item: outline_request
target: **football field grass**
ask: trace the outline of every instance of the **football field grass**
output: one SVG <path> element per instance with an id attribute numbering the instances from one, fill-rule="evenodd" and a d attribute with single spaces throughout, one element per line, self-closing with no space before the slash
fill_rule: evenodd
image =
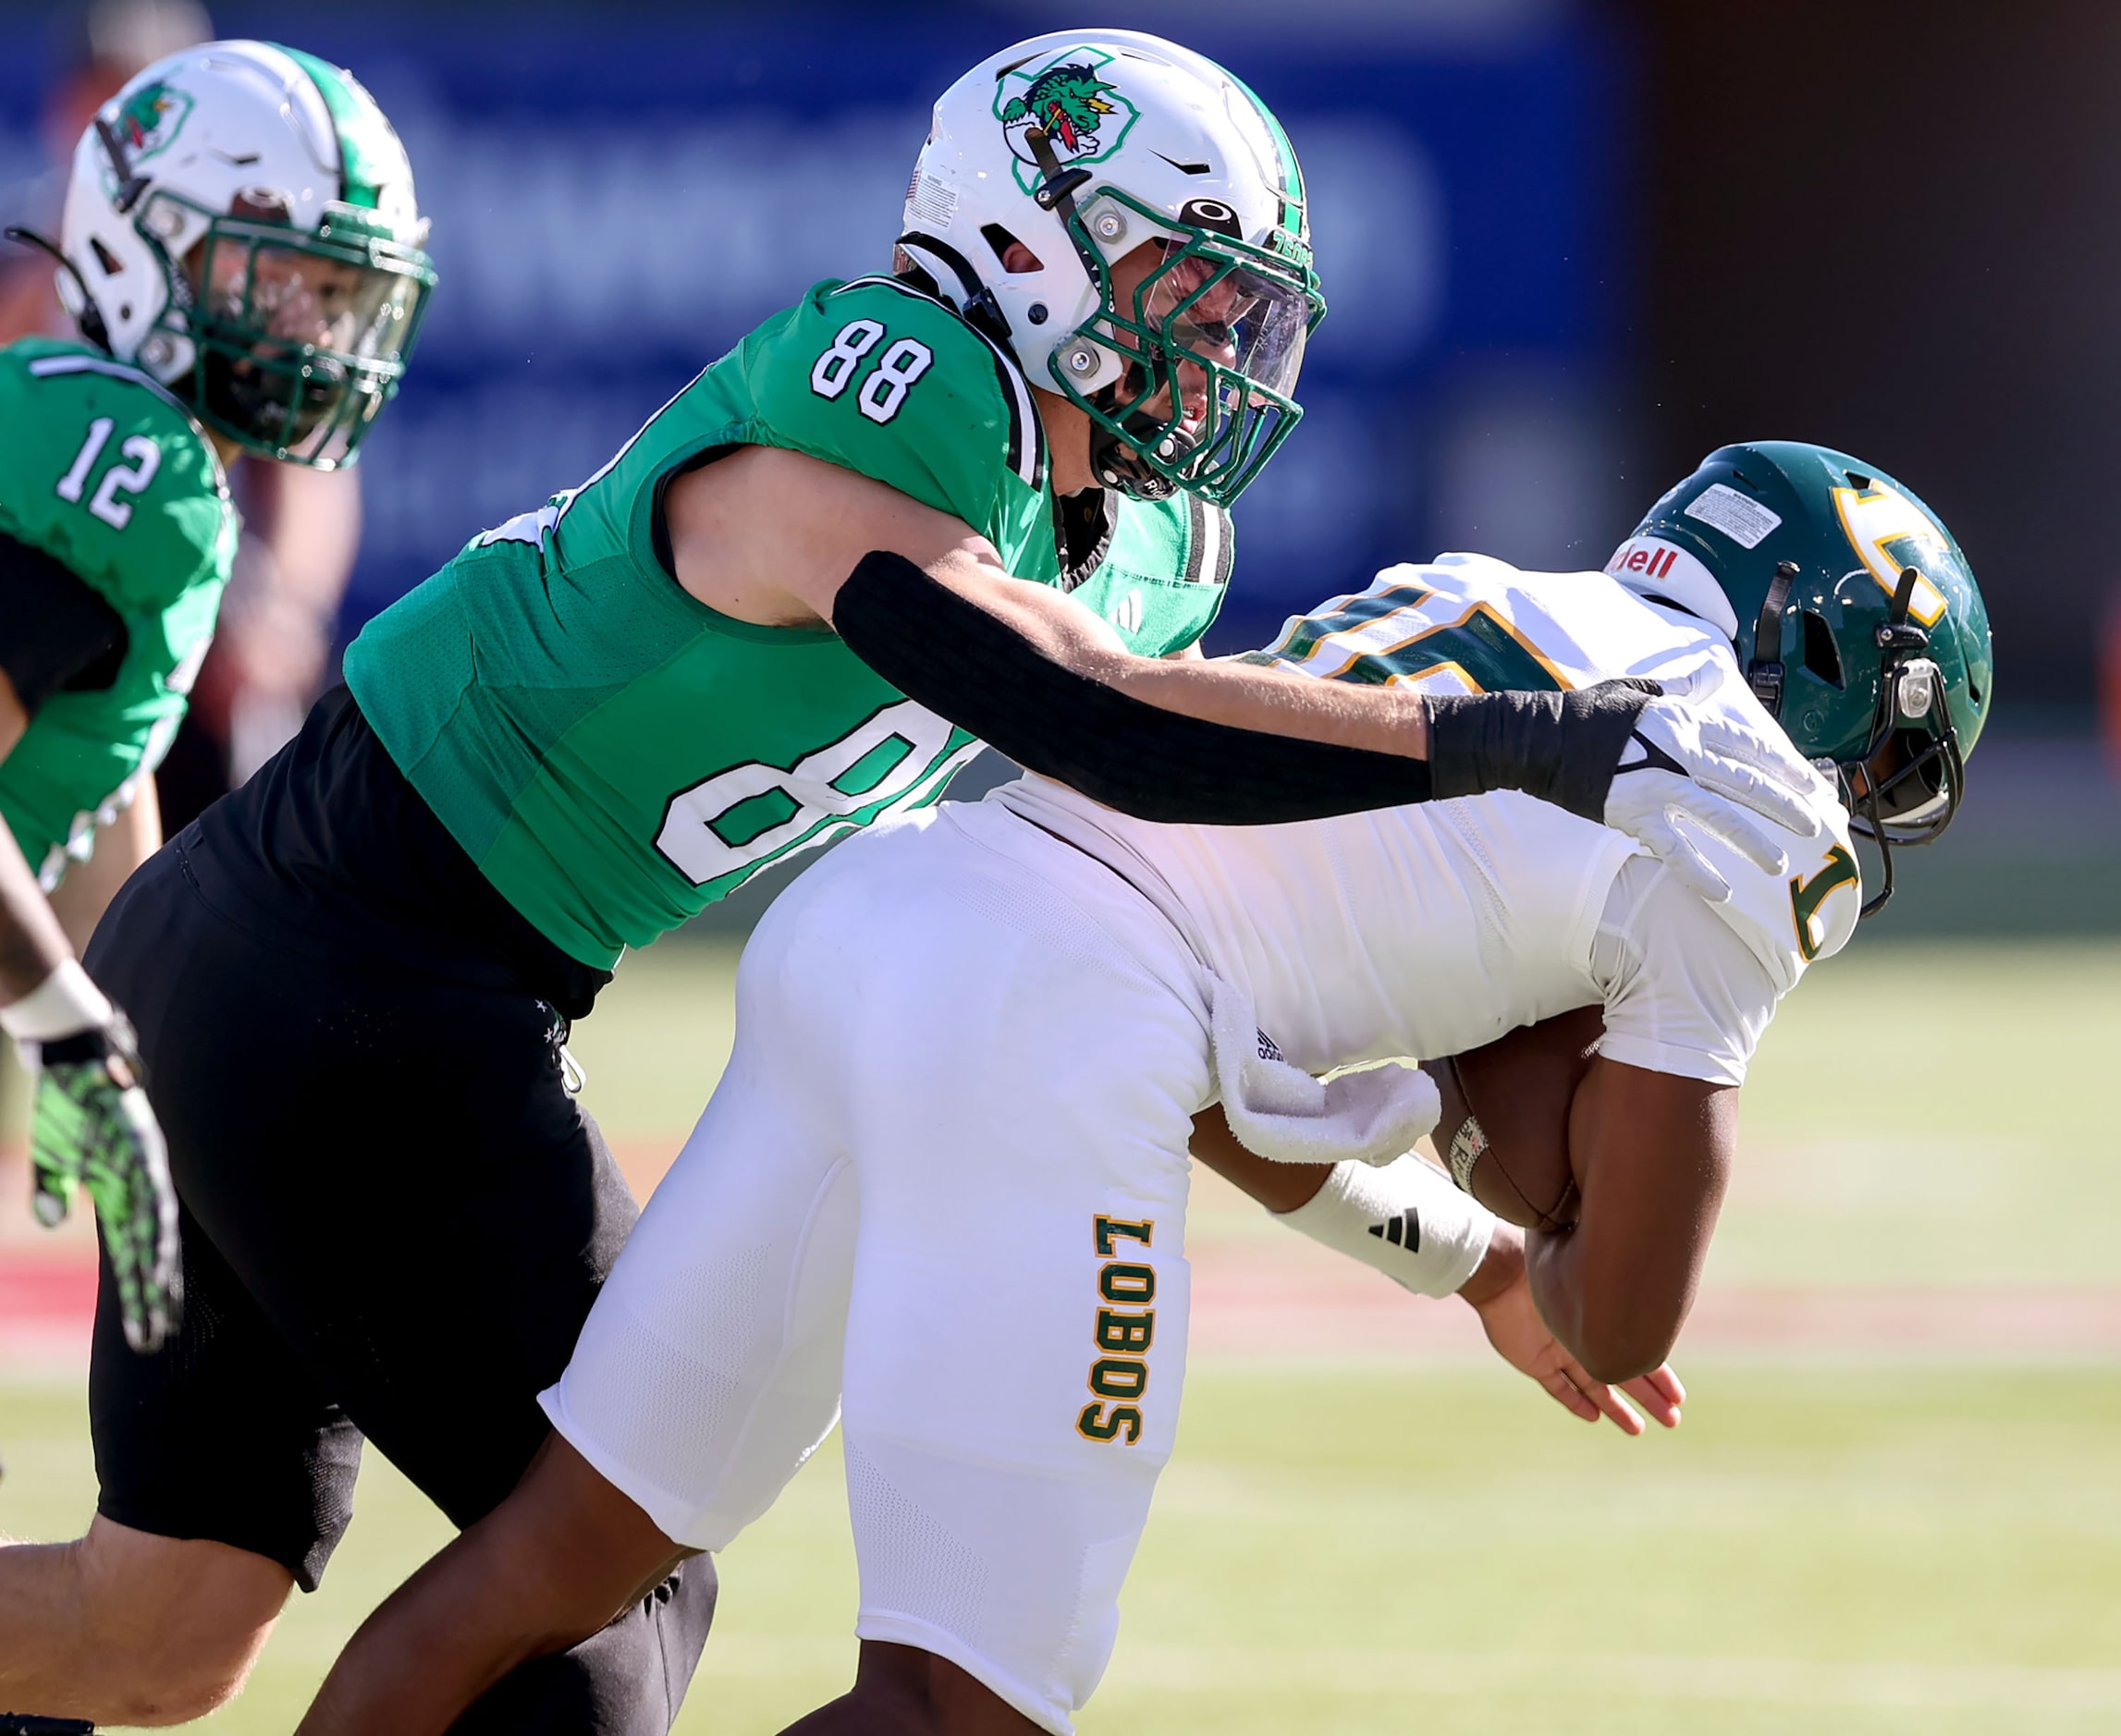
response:
<path id="1" fill-rule="evenodd" d="M 1692 1398 L 1677 1435 L 1632 1442 L 1575 1423 L 1518 1378 L 1476 1359 L 1359 1353 L 1346 1341 L 1204 1355 L 1189 1377 L 1184 1422 L 1127 1595 L 1118 1653 L 1084 1731 L 1637 1732 L 2111 1730 L 2121 1728 L 2121 1363 L 2101 1339 L 2021 1326 L 1999 1340 L 1841 1343 L 1832 1331 L 1767 1351 L 1732 1335 L 1680 1351 Z M 1856 1312 L 1881 1293 L 1950 1319 L 1979 1319 L 1989 1297 L 2047 1299 L 2020 1319 L 2061 1324 L 2121 1290 L 2121 1170 L 2107 1084 L 2121 1041 L 2121 945 L 1861 948 L 1808 980 L 1772 1030 L 1746 1096 L 1745 1155 L 1712 1269 L 1710 1297 L 1749 1296 L 1757 1312 L 1796 1295 Z M 699 1736 L 770 1731 L 847 1684 L 855 1583 L 836 1450 L 828 1449 L 723 1561 L 723 1611 L 679 1730 Z M 728 1048 L 728 952 L 698 945 L 630 960 L 606 1006 L 579 1033 L 593 1103 L 622 1152 L 669 1147 L 703 1098 Z M 213 1721 L 223 1732 L 285 1731 L 361 1613 L 447 1533 L 431 1509 L 372 1455 L 354 1527 L 317 1596 L 296 1599 L 246 1695 Z M 79 1375 L 0 1369 L 0 1532 L 51 1536 L 76 1531 L 93 1498 Z M 1249 1207 L 1204 1192 L 1193 1234 L 1229 1265 L 1282 1236 Z M 1379 1309 L 1428 1307 L 1385 1290 Z"/>

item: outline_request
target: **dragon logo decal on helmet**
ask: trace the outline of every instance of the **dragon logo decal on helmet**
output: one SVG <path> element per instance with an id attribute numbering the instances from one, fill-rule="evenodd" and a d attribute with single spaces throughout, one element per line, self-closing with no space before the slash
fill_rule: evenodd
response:
<path id="1" fill-rule="evenodd" d="M 942 95 L 910 186 L 900 247 L 974 323 L 1011 348 L 1032 383 L 1074 402 L 1091 420 L 1091 466 L 1100 483 L 1143 498 L 1166 498 L 1181 488 L 1220 506 L 1241 494 L 1302 416 L 1293 395 L 1306 337 L 1325 310 L 1312 260 L 1301 173 L 1284 131 L 1258 98 L 1216 63 L 1153 35 L 1117 31 L 1032 39 L 974 68 Z"/>
<path id="2" fill-rule="evenodd" d="M 1644 594 L 1678 604 L 1727 633 L 1753 691 L 1802 752 L 1838 776 L 1855 830 L 1879 845 L 1883 883 L 1863 910 L 1873 914 L 1893 894 L 1893 849 L 1929 842 L 1945 830 L 1964 796 L 1964 768 L 1993 704 L 1992 657 L 1986 609 L 1965 555 L 1937 516 L 1914 494 L 1879 470 L 1839 451 L 1803 443 L 1766 442 L 1719 448 L 1655 506 L 1606 568 Z"/>
<path id="3" fill-rule="evenodd" d="M 143 86 L 121 104 L 116 122 L 117 131 L 132 161 L 137 163 L 159 153 L 172 143 L 192 108 L 192 99 L 182 91 L 173 91 L 159 80 Z"/>
<path id="4" fill-rule="evenodd" d="M 1098 78 L 1098 66 L 1110 63 L 1108 55 L 1056 66 L 1027 77 L 1020 67 L 999 79 L 995 108 L 1018 165 L 1015 176 L 1024 193 L 1033 194 L 1043 177 L 1036 153 L 1027 141 L 1033 128 L 1043 131 L 1056 159 L 1064 166 L 1100 160 L 1120 148 L 1138 112 L 1118 93 L 1118 86 Z"/>
<path id="5" fill-rule="evenodd" d="M 435 278 L 406 153 L 380 108 L 350 74 L 312 55 L 261 42 L 224 41 L 184 50 L 147 67 L 104 105 L 77 146 L 63 221 L 59 296 L 87 337 L 163 383 L 211 429 L 245 447 L 327 470 L 349 462 L 402 377 Z"/>

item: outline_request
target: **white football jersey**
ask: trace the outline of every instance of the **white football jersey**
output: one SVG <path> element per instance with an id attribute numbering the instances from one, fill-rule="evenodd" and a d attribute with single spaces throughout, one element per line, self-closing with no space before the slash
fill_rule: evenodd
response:
<path id="1" fill-rule="evenodd" d="M 1775 1004 L 1812 960 L 1836 952 L 1853 932 L 1862 895 L 1845 812 L 1824 777 L 1815 787 L 1820 837 L 1790 839 L 1788 873 L 1767 875 L 1714 838 L 1697 834 L 1702 851 L 1733 887 L 1728 903 L 1704 908 L 1625 836 L 1519 793 L 1504 792 L 1273 827 L 1172 826 L 1132 820 L 1048 779 L 1027 776 L 989 797 L 1101 861 L 1139 888 L 1175 924 L 1210 972 L 1249 993 L 1258 1023 L 1292 1063 L 1314 1072 L 1382 1057 L 1453 1055 L 1567 1009 L 1604 1003 L 1611 1057 L 1660 1070 L 1736 1083 Z M 1768 721 L 1721 632 L 1667 601 L 1650 602 L 1608 573 L 1531 574 L 1482 556 L 1445 555 L 1430 565 L 1388 568 L 1367 590 L 1291 620 L 1275 646 L 1248 659 L 1320 679 L 1410 685 L 1440 692 L 1574 689 L 1624 674 L 1675 680 L 1711 672 L 1691 703 L 1761 728 Z"/>

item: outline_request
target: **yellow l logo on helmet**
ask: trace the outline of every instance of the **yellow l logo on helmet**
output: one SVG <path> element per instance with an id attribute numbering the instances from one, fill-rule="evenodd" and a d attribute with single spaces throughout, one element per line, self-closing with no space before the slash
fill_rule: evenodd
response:
<path id="1" fill-rule="evenodd" d="M 1938 571 L 1950 557 L 1949 544 L 1932 520 L 1911 500 L 1883 483 L 1873 481 L 1868 488 L 1836 487 L 1831 491 L 1845 534 L 1862 563 L 1890 597 L 1896 593 L 1903 569 L 1910 565 L 1926 572 Z M 1913 620 L 1931 628 L 1946 613 L 1947 600 L 1926 575 L 1915 586 L 1910 611 Z"/>

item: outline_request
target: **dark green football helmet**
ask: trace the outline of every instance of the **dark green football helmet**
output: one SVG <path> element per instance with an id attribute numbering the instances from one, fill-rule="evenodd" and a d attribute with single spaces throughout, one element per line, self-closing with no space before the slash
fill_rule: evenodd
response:
<path id="1" fill-rule="evenodd" d="M 1949 531 L 1917 495 L 1874 467 L 1824 446 L 1789 441 L 1722 446 L 1653 507 L 1608 567 L 1653 596 L 1662 583 L 1674 602 L 1698 614 L 1710 613 L 1728 634 L 1754 692 L 1802 752 L 1838 776 L 1856 832 L 1875 839 L 1882 856 L 1882 889 L 1864 907 L 1870 915 L 1892 896 L 1894 847 L 1930 842 L 1948 826 L 1963 796 L 1965 766 L 1992 704 L 1991 635 L 1984 605 L 1968 562 Z M 1729 614 L 1715 611 L 1702 578 L 1721 593 Z"/>

